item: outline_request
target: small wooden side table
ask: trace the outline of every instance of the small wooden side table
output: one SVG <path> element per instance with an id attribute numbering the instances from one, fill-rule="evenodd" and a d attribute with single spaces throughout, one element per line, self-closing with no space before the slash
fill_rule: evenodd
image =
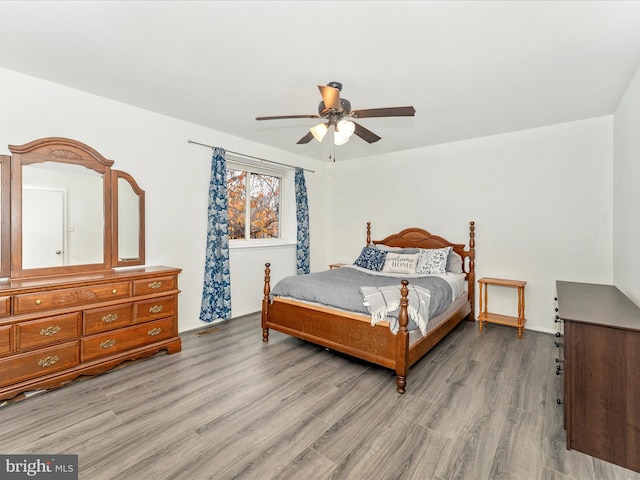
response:
<path id="1" fill-rule="evenodd" d="M 479 322 L 479 330 L 482 331 L 483 325 L 489 322 L 516 327 L 518 328 L 518 338 L 521 339 L 526 321 L 525 314 L 525 296 L 524 292 L 526 281 L 491 278 L 486 277 L 478 280 L 479 288 L 479 305 L 480 313 L 478 318 Z M 498 314 L 488 312 L 488 285 L 493 285 L 517 288 L 518 302 L 517 317 Z"/>
<path id="2" fill-rule="evenodd" d="M 332 263 L 334 264 L 329 264 L 330 269 L 339 268 L 344 265 L 346 265 L 346 263 Z"/>

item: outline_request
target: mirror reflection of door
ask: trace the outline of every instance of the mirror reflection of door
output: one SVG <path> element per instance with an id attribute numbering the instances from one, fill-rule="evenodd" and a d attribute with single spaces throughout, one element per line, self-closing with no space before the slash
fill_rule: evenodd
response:
<path id="1" fill-rule="evenodd" d="M 66 191 L 58 189 L 50 189 L 23 185 L 22 213 L 23 217 L 22 229 L 23 243 L 23 268 L 33 268 L 59 266 L 65 265 L 66 249 L 65 227 L 66 219 Z"/>

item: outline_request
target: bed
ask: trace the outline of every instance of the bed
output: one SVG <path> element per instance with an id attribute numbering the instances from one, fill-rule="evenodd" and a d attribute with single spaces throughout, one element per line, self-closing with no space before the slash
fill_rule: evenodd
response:
<path id="1" fill-rule="evenodd" d="M 366 312 L 353 311 L 294 296 L 274 295 L 270 284 L 271 264 L 265 264 L 264 287 L 261 322 L 263 341 L 268 342 L 270 329 L 388 368 L 395 371 L 397 392 L 401 394 L 406 392 L 408 370 L 463 320 L 474 322 L 475 271 L 475 223 L 469 222 L 469 249 L 465 250 L 465 244 L 457 244 L 418 228 L 409 228 L 376 241 L 371 241 L 371 224 L 367 222 L 366 249 L 376 249 L 394 252 L 397 248 L 437 251 L 448 247 L 460 257 L 462 263 L 460 271 L 464 286 L 461 294 L 450 303 L 444 310 L 428 320 L 426 334 L 412 328 L 415 309 L 410 306 L 409 293 L 413 283 L 419 282 L 410 275 L 394 274 L 391 281 L 399 286 L 399 306 L 396 319 L 390 318 L 372 325 L 372 315 Z M 314 273 L 292 277 L 296 284 L 304 284 L 307 276 L 312 277 Z M 344 267 L 327 271 L 321 275 L 337 277 L 338 272 L 331 273 Z M 343 277 L 352 274 L 346 270 L 338 273 Z M 284 279 L 272 289 L 276 292 L 280 284 L 288 279 Z M 397 332 L 393 333 L 390 327 L 395 324 Z"/>

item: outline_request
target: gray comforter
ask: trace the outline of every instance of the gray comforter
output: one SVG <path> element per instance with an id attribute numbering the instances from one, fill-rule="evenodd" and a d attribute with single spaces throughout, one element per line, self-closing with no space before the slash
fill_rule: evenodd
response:
<path id="1" fill-rule="evenodd" d="M 287 277 L 278 282 L 271 291 L 271 296 L 283 296 L 317 303 L 367 315 L 371 313 L 363 303 L 363 296 L 359 287 L 376 287 L 392 285 L 400 285 L 402 278 L 371 274 L 350 267 L 343 267 L 326 271 L 302 275 Z M 417 285 L 429 290 L 431 294 L 431 299 L 429 309 L 429 318 L 433 318 L 444 311 L 452 303 L 452 288 L 446 280 L 436 276 L 427 276 L 406 279 L 412 284 Z M 397 318 L 398 311 L 390 312 L 389 316 Z"/>

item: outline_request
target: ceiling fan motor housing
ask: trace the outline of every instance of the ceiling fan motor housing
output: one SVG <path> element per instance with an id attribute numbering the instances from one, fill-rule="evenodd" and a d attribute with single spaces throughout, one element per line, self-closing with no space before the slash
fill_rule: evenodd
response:
<path id="1" fill-rule="evenodd" d="M 340 100 L 341 112 L 341 116 L 348 115 L 351 111 L 351 104 L 349 100 L 342 98 Z M 318 113 L 323 116 L 327 115 L 327 110 L 324 101 L 320 101 L 318 108 Z"/>

